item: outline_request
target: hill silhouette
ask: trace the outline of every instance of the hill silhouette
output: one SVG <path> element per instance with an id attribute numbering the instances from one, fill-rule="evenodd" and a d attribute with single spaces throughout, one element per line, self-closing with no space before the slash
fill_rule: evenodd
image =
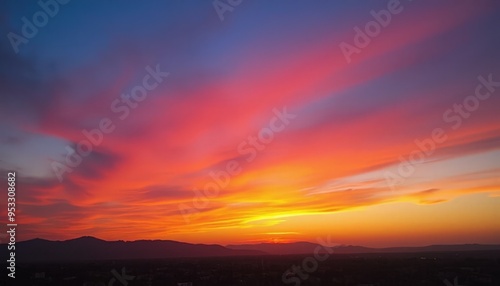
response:
<path id="1" fill-rule="evenodd" d="M 128 259 L 150 259 L 194 257 L 254 256 L 259 255 L 280 255 L 303 254 L 312 254 L 319 245 L 308 242 L 301 242 L 277 244 L 269 243 L 234 245 L 223 246 L 215 244 L 193 244 L 169 240 L 105 241 L 91 236 L 85 236 L 78 238 L 62 241 L 52 241 L 39 238 L 16 243 L 16 261 L 21 262 L 79 261 L 113 260 Z M 465 245 L 436 245 L 420 247 L 367 248 L 362 246 L 340 245 L 332 247 L 333 253 L 341 254 L 364 253 L 399 253 L 469 251 L 500 250 L 500 245 L 463 244 Z M 6 244 L 0 246 L 0 255 L 8 257 Z M 326 251 L 321 247 L 321 252 Z"/>
<path id="2" fill-rule="evenodd" d="M 196 244 L 192 244 L 168 240 L 107 241 L 92 237 L 86 236 L 78 238 L 62 241 L 51 241 L 38 238 L 31 240 L 16 243 L 16 261 L 23 261 L 39 262 L 52 261 L 90 261 L 114 259 L 148 259 L 163 258 L 186 257 L 205 257 L 262 255 L 263 253 L 258 251 L 238 250 L 229 249 L 219 245 Z M 3 245 L 0 251 L 4 257 L 7 257 L 7 247 Z"/>

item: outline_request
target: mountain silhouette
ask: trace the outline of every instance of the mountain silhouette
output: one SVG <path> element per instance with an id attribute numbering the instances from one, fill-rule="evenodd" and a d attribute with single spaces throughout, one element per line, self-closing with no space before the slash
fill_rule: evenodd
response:
<path id="1" fill-rule="evenodd" d="M 223 246 L 214 244 L 193 244 L 169 240 L 105 241 L 91 236 L 85 236 L 78 238 L 62 241 L 52 241 L 39 238 L 16 243 L 16 261 L 21 262 L 81 261 L 133 259 L 151 259 L 193 257 L 214 257 L 237 256 L 309 254 L 313 254 L 316 248 L 325 253 L 326 249 L 317 244 L 306 242 L 284 243 L 280 244 L 272 243 L 248 244 Z M 344 245 L 332 246 L 332 253 L 342 254 L 363 253 L 406 253 L 429 252 L 448 252 L 500 250 L 500 245 L 463 244 L 465 245 L 436 245 L 421 247 L 370 248 L 361 246 Z M 3 243 L 0 247 L 0 256 L 8 257 L 7 245 Z"/>
<path id="2" fill-rule="evenodd" d="M 55 261 L 86 261 L 130 259 L 147 259 L 166 258 L 189 257 L 209 257 L 262 255 L 262 252 L 249 250 L 232 250 L 219 245 L 196 244 L 192 244 L 168 240 L 107 241 L 92 237 L 87 236 L 63 241 L 51 241 L 38 238 L 31 240 L 16 243 L 16 261 L 36 262 Z M 7 245 L 2 245 L 0 252 L 3 257 L 8 257 Z"/>
<path id="3" fill-rule="evenodd" d="M 332 246 L 331 249 L 332 253 L 343 254 L 382 253 L 409 253 L 432 252 L 448 252 L 477 251 L 500 250 L 500 245 L 460 244 L 462 245 L 436 245 L 417 247 L 400 247 L 378 248 L 371 248 L 362 246 L 346 245 L 340 245 Z M 317 244 L 306 242 L 298 242 L 294 243 L 275 244 L 271 243 L 250 244 L 232 245 L 227 245 L 228 248 L 236 250 L 250 250 L 259 251 L 275 255 L 304 254 L 312 254 L 319 245 Z M 320 248 L 320 252 L 325 252 L 324 248 Z"/>

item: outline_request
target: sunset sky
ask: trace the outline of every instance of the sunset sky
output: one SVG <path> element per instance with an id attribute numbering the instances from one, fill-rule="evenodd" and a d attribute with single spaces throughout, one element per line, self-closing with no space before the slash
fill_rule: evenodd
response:
<path id="1" fill-rule="evenodd" d="M 264 242 L 312 241 L 330 236 L 332 242 L 375 247 L 464 243 L 500 244 L 500 1 L 344 1 L 244 1 L 234 6 L 218 6 L 209 1 L 75 1 L 57 5 L 57 10 L 29 38 L 24 36 L 26 22 L 43 21 L 43 8 L 33 0 L 31 6 L 10 0 L 0 3 L 0 169 L 3 177 L 12 170 L 17 172 L 17 240 L 39 238 L 62 240 L 88 235 L 108 240 L 167 239 L 189 242 L 226 244 Z M 358 32 L 390 6 L 397 10 L 383 26 L 377 23 L 360 47 Z M 5 228 L 7 192 L 1 192 L 0 221 Z M 70 151 L 87 152 L 80 162 L 66 161 Z M 26 40 L 12 45 L 13 33 Z M 346 44 L 354 49 L 350 55 L 341 48 Z"/>

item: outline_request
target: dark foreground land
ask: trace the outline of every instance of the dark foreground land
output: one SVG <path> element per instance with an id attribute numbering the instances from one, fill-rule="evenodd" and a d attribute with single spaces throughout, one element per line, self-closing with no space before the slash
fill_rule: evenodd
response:
<path id="1" fill-rule="evenodd" d="M 466 252 L 391 254 L 333 254 L 323 261 L 316 260 L 313 255 L 265 256 L 212 258 L 196 258 L 153 260 L 122 260 L 94 262 L 18 264 L 16 271 L 16 279 L 9 279 L 7 285 L 113 285 L 117 286 L 152 285 L 172 286 L 245 285 L 304 285 L 393 285 L 397 286 L 428 285 L 454 286 L 461 285 L 500 285 L 500 251 L 472 251 Z M 297 272 L 291 269 L 295 264 Z"/>

